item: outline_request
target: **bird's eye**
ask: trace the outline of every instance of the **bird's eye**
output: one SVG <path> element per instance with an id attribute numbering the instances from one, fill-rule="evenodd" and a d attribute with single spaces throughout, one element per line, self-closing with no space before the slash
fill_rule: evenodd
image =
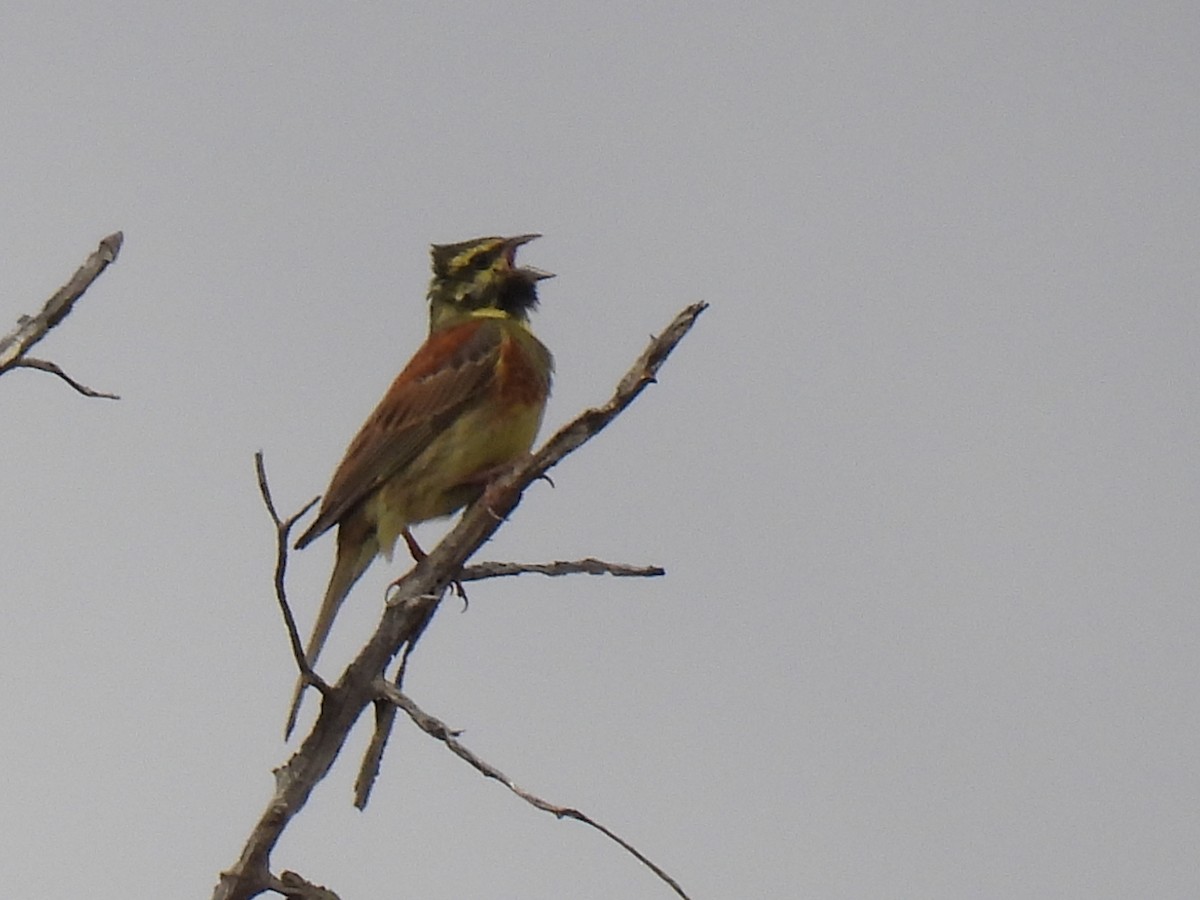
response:
<path id="1" fill-rule="evenodd" d="M 487 269 L 490 265 L 490 254 L 481 254 L 473 258 L 471 265 L 475 270 L 480 271 Z"/>

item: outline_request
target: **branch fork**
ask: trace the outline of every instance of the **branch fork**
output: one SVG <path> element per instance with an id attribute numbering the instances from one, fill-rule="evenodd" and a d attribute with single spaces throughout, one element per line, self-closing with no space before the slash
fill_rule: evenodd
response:
<path id="1" fill-rule="evenodd" d="M 19 317 L 17 327 L 0 339 L 0 376 L 11 369 L 28 368 L 47 372 L 61 379 L 82 395 L 94 398 L 119 399 L 117 395 L 95 390 L 74 379 L 53 362 L 28 356 L 28 352 L 71 312 L 75 304 L 106 268 L 116 260 L 123 242 L 123 233 L 118 231 L 102 239 L 98 247 L 75 273 L 70 280 L 45 302 L 41 311 L 33 316 L 23 315 Z"/>

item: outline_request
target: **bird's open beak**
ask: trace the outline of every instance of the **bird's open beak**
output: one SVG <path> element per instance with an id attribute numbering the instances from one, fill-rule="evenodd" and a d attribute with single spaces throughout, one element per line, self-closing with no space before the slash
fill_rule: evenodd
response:
<path id="1" fill-rule="evenodd" d="M 505 242 L 511 251 L 542 236 L 540 233 L 531 233 L 508 238 Z"/>
<path id="2" fill-rule="evenodd" d="M 518 272 L 533 281 L 538 281 L 553 277 L 555 274 L 531 266 L 515 267 L 515 255 L 518 248 L 542 235 L 535 233 L 531 233 L 512 237 L 506 240 L 506 253 L 508 261 L 514 272 Z"/>

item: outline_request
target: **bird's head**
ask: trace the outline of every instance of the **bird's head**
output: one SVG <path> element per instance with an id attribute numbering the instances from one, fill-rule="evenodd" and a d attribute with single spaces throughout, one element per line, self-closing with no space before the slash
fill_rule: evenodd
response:
<path id="1" fill-rule="evenodd" d="M 515 260 L 516 249 L 541 235 L 527 234 L 513 237 L 483 237 L 451 244 L 433 245 L 431 249 L 433 275 L 428 292 L 431 330 L 472 314 L 507 316 L 526 322 L 529 313 L 537 304 L 536 283 L 553 275 L 533 267 L 517 266 Z"/>

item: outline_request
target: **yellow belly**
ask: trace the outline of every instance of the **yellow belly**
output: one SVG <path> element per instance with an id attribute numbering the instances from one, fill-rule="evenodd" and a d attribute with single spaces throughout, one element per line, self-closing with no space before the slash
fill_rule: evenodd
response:
<path id="1" fill-rule="evenodd" d="M 368 519 L 374 522 L 380 550 L 389 560 L 400 532 L 412 524 L 448 515 L 473 501 L 483 490 L 487 476 L 495 469 L 515 462 L 530 450 L 544 413 L 544 402 L 532 405 L 508 406 L 500 409 L 486 403 L 465 411 L 402 471 L 381 487 L 364 505 Z"/>

